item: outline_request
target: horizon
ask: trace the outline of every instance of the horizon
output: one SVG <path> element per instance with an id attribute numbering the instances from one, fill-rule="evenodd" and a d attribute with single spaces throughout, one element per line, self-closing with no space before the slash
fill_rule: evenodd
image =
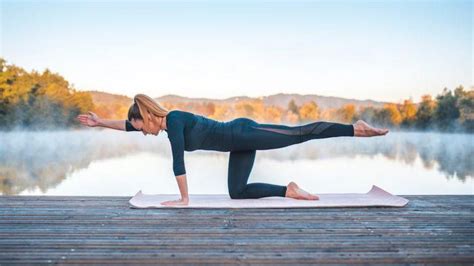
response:
<path id="1" fill-rule="evenodd" d="M 418 103 L 422 95 L 429 94 L 434 97 L 445 88 L 452 90 L 461 85 L 471 90 L 473 73 L 472 60 L 472 16 L 473 6 L 471 1 L 423 2 L 391 2 L 350 1 L 328 2 L 323 1 L 233 2 L 202 1 L 189 3 L 181 2 L 74 2 L 50 1 L 39 3 L 32 1 L 8 1 L 1 1 L 2 39 L 0 50 L 6 61 L 30 71 L 35 70 L 41 72 L 47 69 L 61 75 L 80 91 L 94 90 L 131 97 L 138 93 L 157 96 L 171 94 L 192 98 L 225 99 L 233 97 L 246 97 L 257 98 L 282 93 L 399 103 L 409 98 Z"/>
<path id="2" fill-rule="evenodd" d="M 175 97 L 179 97 L 193 99 L 219 100 L 227 100 L 233 98 L 248 97 L 254 99 L 258 99 L 260 98 L 273 96 L 281 94 L 289 95 L 296 94 L 302 96 L 314 96 L 330 98 L 339 98 L 348 100 L 361 101 L 373 101 L 381 103 L 389 103 L 402 104 L 404 100 L 408 100 L 408 98 L 402 100 L 398 102 L 381 101 L 368 98 L 369 99 L 360 99 L 343 97 L 330 95 L 310 94 L 303 94 L 295 92 L 277 92 L 271 94 L 256 96 L 239 95 L 235 95 L 223 98 L 201 97 L 192 97 L 175 94 L 170 93 L 157 96 L 155 95 L 147 95 L 155 99 L 157 98 L 170 96 Z M 95 92 L 111 94 L 118 96 L 124 96 L 133 99 L 134 95 L 127 95 L 95 90 L 88 90 L 84 92 Z M 414 104 L 419 104 L 421 101 L 421 99 L 411 99 Z M 442 90 L 439 92 L 434 94 L 430 94 L 434 100 L 438 94 L 441 94 Z M 466 90 L 474 90 L 474 86 L 467 88 L 463 88 Z M 451 89 L 448 90 L 454 91 L 455 88 Z"/>

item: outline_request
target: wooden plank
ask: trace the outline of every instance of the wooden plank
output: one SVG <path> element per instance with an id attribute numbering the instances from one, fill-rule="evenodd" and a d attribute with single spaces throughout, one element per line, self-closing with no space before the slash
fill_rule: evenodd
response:
<path id="1" fill-rule="evenodd" d="M 412 195 L 404 196 L 410 200 L 409 206 L 402 208 L 372 207 L 368 208 L 268 209 L 149 209 L 145 210 L 129 209 L 127 197 L 10 196 L 0 196 L 0 264 L 77 263 L 111 264 L 126 263 L 134 264 L 181 263 L 200 264 L 251 263 L 264 264 L 365 263 L 393 264 L 416 263 L 472 264 L 474 260 L 474 216 L 474 197 L 470 195 Z"/>

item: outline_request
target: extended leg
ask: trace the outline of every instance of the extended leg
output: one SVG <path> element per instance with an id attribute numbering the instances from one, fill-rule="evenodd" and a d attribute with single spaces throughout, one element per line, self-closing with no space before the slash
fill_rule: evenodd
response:
<path id="1" fill-rule="evenodd" d="M 299 137 L 301 142 L 312 139 L 316 139 L 333 137 L 348 136 L 354 136 L 354 129 L 353 125 L 349 124 L 342 124 L 340 123 L 321 121 L 311 123 L 299 126 L 293 126 L 293 127 L 281 125 L 269 124 L 259 124 L 251 127 L 258 129 L 282 134 L 286 135 L 295 136 Z"/>
<path id="2" fill-rule="evenodd" d="M 345 124 L 322 121 L 315 122 L 299 126 L 291 126 L 271 124 L 262 124 L 249 120 L 245 131 L 242 131 L 241 134 L 236 134 L 234 137 L 236 143 L 236 147 L 242 150 L 260 150 L 275 149 L 284 147 L 314 139 L 347 136 L 354 136 L 354 127 L 350 124 Z"/>
<path id="3" fill-rule="evenodd" d="M 256 152 L 255 150 L 246 150 L 242 151 L 234 151 L 230 152 L 228 174 L 228 188 L 230 197 L 233 199 L 259 198 L 273 196 L 278 196 L 285 197 L 286 191 L 286 186 L 282 186 L 263 183 L 255 183 L 247 184 L 250 173 L 252 169 L 255 158 Z"/>

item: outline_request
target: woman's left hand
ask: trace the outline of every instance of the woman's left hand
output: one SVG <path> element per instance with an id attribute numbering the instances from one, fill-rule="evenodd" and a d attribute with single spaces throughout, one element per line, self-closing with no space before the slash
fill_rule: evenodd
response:
<path id="1" fill-rule="evenodd" d="M 179 200 L 166 201 L 161 203 L 161 205 L 170 206 L 187 206 L 189 202 L 189 199 L 177 199 Z"/>

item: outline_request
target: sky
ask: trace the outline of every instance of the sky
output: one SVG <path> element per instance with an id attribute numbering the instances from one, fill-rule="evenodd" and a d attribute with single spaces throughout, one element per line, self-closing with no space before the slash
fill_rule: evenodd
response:
<path id="1" fill-rule="evenodd" d="M 446 87 L 451 90 L 460 85 L 469 88 L 473 83 L 473 5 L 470 1 L 247 1 L 1 1 L 0 54 L 9 63 L 31 70 L 43 71 L 47 68 L 62 75 L 78 90 L 97 90 L 131 96 L 141 92 L 156 97 L 167 94 L 221 99 L 241 95 L 256 97 L 280 93 L 314 94 L 327 96 L 397 102 L 410 98 L 417 102 L 423 94 L 437 95 Z"/>

